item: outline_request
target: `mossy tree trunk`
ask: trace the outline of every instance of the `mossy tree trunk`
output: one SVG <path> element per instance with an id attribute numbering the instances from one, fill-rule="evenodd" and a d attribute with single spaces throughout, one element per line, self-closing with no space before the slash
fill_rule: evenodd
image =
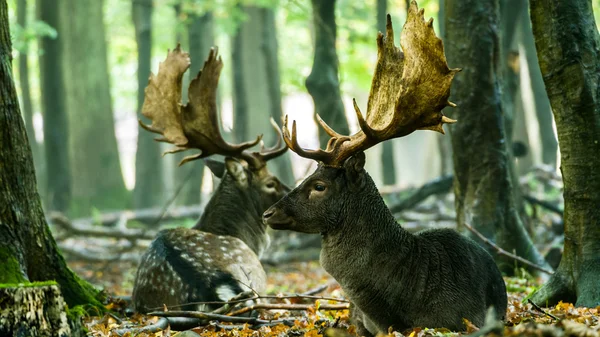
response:
<path id="1" fill-rule="evenodd" d="M 75 215 L 88 214 L 94 208 L 102 210 L 111 209 L 121 209 L 129 207 L 129 196 L 124 184 L 116 141 L 108 72 L 107 49 L 103 17 L 103 0 L 65 0 L 58 2 L 61 13 L 61 27 L 64 36 L 63 45 L 63 69 L 65 73 L 64 79 L 69 117 L 70 149 L 72 172 L 72 186 L 73 196 L 72 209 Z"/>
<path id="2" fill-rule="evenodd" d="M 545 261 L 536 249 L 524 228 L 515 205 L 509 169 L 501 95 L 499 83 L 500 67 L 500 42 L 498 34 L 499 20 L 498 1 L 459 0 L 447 2 L 445 7 L 446 53 L 450 66 L 464 69 L 456 77 L 453 84 L 451 100 L 457 104 L 459 108 L 449 110 L 450 115 L 459 121 L 452 128 L 452 139 L 454 158 L 456 208 L 458 225 L 467 222 L 504 249 L 515 252 L 519 255 L 539 265 L 545 265 Z M 497 261 L 504 272 L 511 272 L 515 262 L 498 256 Z"/>
<path id="3" fill-rule="evenodd" d="M 558 144 L 553 126 L 552 110 L 539 65 L 537 52 L 533 35 L 528 7 L 526 10 L 521 11 L 520 18 L 520 27 L 522 31 L 522 42 L 528 66 L 531 83 L 531 88 L 533 93 L 533 97 L 541 141 L 542 151 L 542 163 L 556 167 L 557 163 L 557 156 Z"/>
<path id="4" fill-rule="evenodd" d="M 313 24 L 315 33 L 314 48 L 314 57 L 312 70 L 306 80 L 306 87 L 313 100 L 315 109 L 315 113 L 320 115 L 326 123 L 340 134 L 349 134 L 349 129 L 341 96 L 338 72 L 339 62 L 336 50 L 336 42 L 337 30 L 335 18 L 335 0 L 311 0 L 313 11 Z M 322 146 L 326 145 L 330 137 L 323 131 L 319 129 L 319 138 Z"/>
<path id="5" fill-rule="evenodd" d="M 394 185 L 396 182 L 396 176 L 394 160 L 394 156 L 393 145 L 392 141 L 387 141 L 382 144 L 381 158 L 381 162 L 383 170 L 383 185 Z M 387 10 L 387 0 L 377 0 L 377 30 L 380 32 L 385 32 L 387 19 L 386 20 Z"/>
<path id="6" fill-rule="evenodd" d="M 551 104 L 556 123 L 561 156 L 561 169 L 564 185 L 564 217 L 565 239 L 563 256 L 556 272 L 551 278 L 532 298 L 539 305 L 552 305 L 560 301 L 575 302 L 578 306 L 595 307 L 600 304 L 600 192 L 600 36 L 596 27 L 590 0 L 530 0 L 530 13 L 540 67 Z"/>
<path id="7" fill-rule="evenodd" d="M 262 22 L 262 37 L 261 46 L 265 63 L 265 73 L 267 81 L 268 97 L 270 104 L 270 115 L 280 126 L 283 112 L 278 53 L 278 47 L 277 32 L 274 8 L 261 8 Z M 281 156 L 272 160 L 270 167 L 281 181 L 287 184 L 294 185 L 294 179 L 290 155 L 290 151 Z M 265 130 L 264 133 L 271 133 L 271 130 Z M 276 137 L 270 137 L 274 143 Z"/>
<path id="8" fill-rule="evenodd" d="M 54 280 L 59 284 L 66 301 L 71 306 L 86 304 L 101 304 L 95 299 L 98 292 L 87 283 L 79 279 L 67 266 L 57 247 L 46 222 L 37 188 L 31 149 L 29 145 L 24 124 L 19 109 L 11 66 L 11 43 L 8 24 L 8 10 L 6 0 L 0 0 L 0 130 L 8 130 L 12 132 L 0 132 L 0 259 L 2 266 L 0 273 L 0 283 L 15 283 Z"/>
<path id="9" fill-rule="evenodd" d="M 64 86 L 61 42 L 64 38 L 62 29 L 60 25 L 59 0 L 37 0 L 36 5 L 39 20 L 43 21 L 57 30 L 57 38 L 44 37 L 40 39 L 40 46 L 44 52 L 39 56 L 41 97 L 43 117 L 44 144 L 47 184 L 45 204 L 47 209 L 64 212 L 68 211 L 71 199 L 71 172 L 68 142 L 69 136 L 68 120 L 66 106 L 66 94 Z"/>
<path id="10" fill-rule="evenodd" d="M 146 208 L 159 205 L 164 201 L 164 185 L 162 182 L 163 175 L 160 146 L 153 140 L 154 137 L 148 132 L 144 131 L 140 128 L 138 134 L 135 171 L 136 178 L 136 182 L 133 194 L 133 208 Z M 141 109 L 144 99 L 144 91 L 147 85 L 151 70 L 152 24 L 153 0 L 132 0 L 132 17 L 135 29 L 138 55 L 138 69 L 137 76 L 138 84 L 137 107 L 137 117 L 147 124 L 151 124 L 141 113 Z"/>

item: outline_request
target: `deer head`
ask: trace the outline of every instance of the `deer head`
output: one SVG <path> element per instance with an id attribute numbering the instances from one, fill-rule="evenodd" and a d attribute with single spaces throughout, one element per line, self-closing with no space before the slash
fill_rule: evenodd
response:
<path id="1" fill-rule="evenodd" d="M 394 45 L 391 17 L 387 16 L 386 36 L 379 32 L 377 39 L 378 56 L 369 96 L 365 119 L 355 99 L 354 105 L 360 128 L 358 132 L 350 136 L 341 135 L 332 129 L 317 114 L 317 120 L 325 132 L 331 137 L 325 150 L 305 150 L 298 144 L 296 122 L 292 122 L 292 129 L 290 134 L 286 115 L 284 126 L 284 139 L 288 147 L 302 157 L 319 161 L 318 169 L 291 193 L 264 213 L 264 219 L 272 228 L 289 229 L 313 233 L 325 231 L 343 218 L 345 207 L 354 207 L 350 199 L 358 200 L 357 191 L 364 186 L 366 173 L 363 169 L 365 161 L 363 151 L 385 140 L 406 136 L 416 130 L 431 130 L 444 133 L 442 124 L 456 122 L 442 114 L 443 107 L 455 105 L 448 101 L 451 82 L 458 69 L 449 69 L 445 57 L 441 40 L 435 36 L 432 25 L 432 19 L 425 23 L 423 17 L 423 9 L 417 10 L 416 2 L 411 8 L 401 36 L 402 51 Z"/>
<path id="2" fill-rule="evenodd" d="M 141 113 L 152 121 L 152 125 L 145 125 L 140 119 L 139 123 L 145 130 L 162 135 L 156 141 L 174 144 L 175 148 L 163 154 L 174 153 L 189 150 L 200 150 L 200 153 L 185 157 L 179 164 L 180 165 L 217 154 L 227 157 L 225 163 L 206 161 L 209 168 L 220 178 L 224 178 L 226 174 L 230 176 L 233 183 L 241 190 L 252 188 L 261 192 L 261 200 L 270 205 L 281 198 L 289 189 L 269 172 L 266 165 L 267 161 L 282 155 L 287 149 L 281 142 L 282 132 L 272 118 L 271 123 L 278 136 L 277 144 L 271 148 L 265 148 L 261 141 L 262 135 L 257 136 L 256 140 L 243 142 L 239 144 L 231 144 L 224 140 L 221 134 L 219 118 L 217 111 L 216 96 L 218 83 L 223 64 L 216 48 L 211 49 L 203 68 L 191 82 L 188 89 L 189 103 L 181 106 L 182 78 L 190 63 L 189 54 L 181 51 L 179 44 L 174 50 L 169 52 L 165 61 L 160 64 L 158 75 L 151 74 L 149 83 L 145 90 L 145 100 Z M 261 151 L 249 151 L 260 142 Z"/>

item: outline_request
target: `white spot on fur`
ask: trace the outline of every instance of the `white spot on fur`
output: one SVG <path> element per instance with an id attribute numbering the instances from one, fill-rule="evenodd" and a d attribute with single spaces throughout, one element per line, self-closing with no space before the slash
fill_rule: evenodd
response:
<path id="1" fill-rule="evenodd" d="M 232 298 L 237 295 L 234 292 L 230 287 L 225 285 L 222 285 L 217 287 L 215 291 L 218 297 L 223 301 L 228 301 Z"/>
<path id="2" fill-rule="evenodd" d="M 171 288 L 170 291 L 171 296 L 174 296 L 175 294 L 175 289 L 173 288 Z"/>

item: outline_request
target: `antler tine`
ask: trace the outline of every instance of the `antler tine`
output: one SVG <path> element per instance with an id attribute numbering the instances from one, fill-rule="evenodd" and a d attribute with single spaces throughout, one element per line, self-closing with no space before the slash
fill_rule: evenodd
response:
<path id="1" fill-rule="evenodd" d="M 222 136 L 220 129 L 220 118 L 217 111 L 216 96 L 217 88 L 220 75 L 223 65 L 221 57 L 218 54 L 218 48 L 215 47 L 211 49 L 202 69 L 190 84 L 188 92 L 189 96 L 189 101 L 187 105 L 183 107 L 182 121 L 185 133 L 189 140 L 187 148 L 196 148 L 202 150 L 201 154 L 188 157 L 180 163 L 183 163 L 217 154 L 245 159 L 244 151 L 258 144 L 262 140 L 262 135 L 257 136 L 256 140 L 243 142 L 238 144 L 233 144 L 226 142 Z"/>
<path id="2" fill-rule="evenodd" d="M 281 130 L 273 118 L 270 118 L 270 122 L 272 126 L 275 130 L 277 135 L 277 143 L 273 147 L 269 148 L 264 148 L 264 144 L 261 140 L 261 150 L 258 152 L 254 152 L 244 151 L 242 154 L 243 157 L 254 170 L 258 170 L 265 166 L 268 161 L 277 157 L 281 155 L 287 151 L 288 147 L 284 144 L 282 142 L 283 135 Z"/>
<path id="3" fill-rule="evenodd" d="M 378 143 L 389 139 L 406 136 L 416 130 L 433 130 L 443 133 L 442 124 L 457 122 L 441 114 L 444 107 L 456 105 L 448 101 L 451 83 L 458 69 L 449 69 L 444 54 L 442 41 L 435 35 L 431 20 L 425 22 L 423 14 L 423 9 L 419 10 L 415 1 L 411 0 L 407 18 L 400 40 L 402 51 L 394 43 L 393 24 L 388 13 L 385 36 L 379 32 L 377 37 L 378 59 L 374 73 L 365 118 L 355 100 L 353 102 L 360 128 L 358 132 L 351 136 L 343 136 L 334 131 L 317 115 L 317 121 L 331 137 L 326 150 L 311 151 L 303 149 L 297 144 L 295 122 L 293 126 L 291 139 L 286 124 L 284 135 L 286 143 L 292 150 L 301 156 L 321 161 L 329 166 L 341 166 L 345 160 L 355 153 L 366 150 Z"/>

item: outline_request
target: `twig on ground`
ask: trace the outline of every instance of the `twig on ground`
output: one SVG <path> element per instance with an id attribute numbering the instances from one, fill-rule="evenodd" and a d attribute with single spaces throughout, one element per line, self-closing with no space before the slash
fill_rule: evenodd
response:
<path id="1" fill-rule="evenodd" d="M 542 313 L 553 319 L 558 321 L 560 319 L 555 316 L 547 312 L 540 307 L 536 304 L 530 299 L 526 300 L 537 310 Z"/>
<path id="2" fill-rule="evenodd" d="M 125 335 L 128 331 L 132 335 L 138 334 L 143 332 L 146 333 L 154 333 L 165 330 L 169 326 L 169 322 L 167 318 L 160 317 L 157 322 L 151 325 L 141 327 L 125 328 L 115 330 L 115 333 L 120 336 Z"/>
<path id="3" fill-rule="evenodd" d="M 313 304 L 284 304 L 262 303 L 258 303 L 251 306 L 245 307 L 238 310 L 229 314 L 228 313 L 229 317 L 237 316 L 257 309 L 284 310 L 307 310 L 312 307 L 316 309 L 316 306 Z M 344 304 L 322 304 L 318 306 L 318 310 L 344 310 L 349 309 L 349 302 Z"/>
<path id="4" fill-rule="evenodd" d="M 330 284 L 324 284 L 312 289 L 297 295 L 298 296 L 311 296 L 315 295 L 324 291 L 328 288 Z"/>
<path id="5" fill-rule="evenodd" d="M 484 242 L 494 249 L 498 254 L 503 255 L 518 261 L 530 267 L 545 273 L 552 275 L 554 272 L 550 270 L 546 269 L 523 258 L 516 255 L 512 254 L 498 246 L 476 230 L 468 223 L 464 223 L 464 226 Z"/>
<path id="6" fill-rule="evenodd" d="M 244 317 L 230 316 L 210 313 L 206 313 L 197 311 L 169 311 L 165 312 L 151 312 L 147 314 L 151 316 L 168 317 L 189 317 L 208 320 L 214 320 L 222 322 L 241 323 L 245 323 L 254 325 L 261 324 L 282 323 L 286 320 L 267 320 L 259 319 L 255 317 Z"/>
<path id="7" fill-rule="evenodd" d="M 317 300 L 332 301 L 348 303 L 348 300 L 339 298 L 309 295 L 297 294 L 299 295 L 284 295 L 280 296 L 276 295 L 265 295 L 255 296 L 244 298 L 239 295 L 250 293 L 252 292 L 246 292 L 242 293 L 228 301 L 217 301 L 195 302 L 190 302 L 178 305 L 169 306 L 169 309 L 181 307 L 189 305 L 216 304 L 224 304 L 221 308 L 215 310 L 211 313 L 217 313 L 221 314 L 224 313 L 220 309 L 229 305 L 249 301 L 253 301 L 259 299 L 306 299 Z M 163 307 L 151 308 L 154 310 L 159 310 Z"/>
<path id="8" fill-rule="evenodd" d="M 287 318 L 285 319 L 273 320 L 266 323 L 255 324 L 252 326 L 255 330 L 265 326 L 275 326 L 281 324 L 288 326 L 294 326 L 294 321 L 301 318 Z M 234 329 L 243 330 L 245 325 L 231 325 L 221 324 L 217 322 L 211 322 L 210 325 L 220 329 L 227 330 L 236 330 Z"/>

